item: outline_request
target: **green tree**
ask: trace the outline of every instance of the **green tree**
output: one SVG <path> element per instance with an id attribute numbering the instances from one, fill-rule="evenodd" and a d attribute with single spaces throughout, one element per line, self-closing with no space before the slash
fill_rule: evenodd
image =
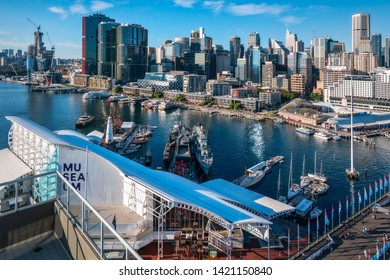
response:
<path id="1" fill-rule="evenodd" d="M 113 92 L 115 93 L 119 93 L 123 91 L 123 88 L 120 86 L 116 86 L 113 88 Z"/>
<path id="2" fill-rule="evenodd" d="M 234 110 L 237 110 L 241 108 L 241 104 L 242 103 L 238 102 L 234 104 Z"/>
<path id="3" fill-rule="evenodd" d="M 234 104 L 229 104 L 228 108 L 230 109 L 234 109 Z"/>
<path id="4" fill-rule="evenodd" d="M 163 92 L 155 90 L 154 95 L 153 93 L 154 98 L 159 98 L 160 99 L 164 97 L 164 96 Z"/>
<path id="5" fill-rule="evenodd" d="M 323 99 L 323 95 L 321 93 L 317 93 L 313 92 L 312 94 L 311 92 L 310 98 L 315 101 L 322 101 Z"/>

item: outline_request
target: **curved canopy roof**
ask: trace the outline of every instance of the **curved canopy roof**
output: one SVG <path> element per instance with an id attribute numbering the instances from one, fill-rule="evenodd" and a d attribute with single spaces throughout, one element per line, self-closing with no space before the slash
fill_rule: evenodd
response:
<path id="1" fill-rule="evenodd" d="M 6 117 L 9 121 L 17 123 L 53 144 L 68 146 L 85 150 L 88 146 L 88 151 L 97 154 L 115 166 L 127 177 L 134 178 L 141 183 L 163 197 L 171 201 L 176 205 L 180 203 L 201 208 L 212 213 L 233 224 L 253 223 L 266 225 L 272 223 L 265 218 L 271 218 L 276 216 L 293 210 L 294 208 L 285 204 L 220 179 L 201 184 L 196 183 L 171 173 L 151 169 L 137 163 L 129 159 L 88 141 L 85 137 L 80 137 L 78 133 L 63 131 L 58 135 L 43 127 L 29 120 L 17 117 Z"/>

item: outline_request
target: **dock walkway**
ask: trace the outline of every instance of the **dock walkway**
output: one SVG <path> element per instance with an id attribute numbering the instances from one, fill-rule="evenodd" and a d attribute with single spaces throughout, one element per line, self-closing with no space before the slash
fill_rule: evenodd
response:
<path id="1" fill-rule="evenodd" d="M 389 243 L 388 236 L 390 236 L 389 215 L 384 213 L 373 212 L 372 205 L 368 205 L 364 210 L 350 218 L 346 222 L 339 225 L 327 234 L 333 239 L 334 243 L 330 248 L 322 252 L 314 259 L 337 260 L 362 260 L 367 259 L 366 254 L 373 256 L 377 253 L 376 248 L 378 245 L 379 251 L 382 247 L 384 238 L 386 243 Z M 329 239 L 325 235 L 318 239 L 320 240 L 314 242 L 290 258 L 293 259 L 303 260 L 321 250 L 325 245 L 329 243 Z M 389 199 L 389 195 L 387 194 L 377 200 L 377 204 Z M 390 206 L 384 206 L 385 209 L 390 210 Z"/>

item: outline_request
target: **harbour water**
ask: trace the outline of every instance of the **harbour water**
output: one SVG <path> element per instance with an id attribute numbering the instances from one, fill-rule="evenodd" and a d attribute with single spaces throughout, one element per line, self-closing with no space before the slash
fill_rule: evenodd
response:
<path id="1" fill-rule="evenodd" d="M 133 121 L 138 124 L 157 126 L 148 145 L 153 155 L 152 168 L 163 167 L 162 155 L 164 147 L 171 129 L 175 121 L 180 121 L 185 125 L 191 127 L 201 122 L 208 131 L 209 140 L 214 156 L 214 162 L 209 175 L 209 179 L 222 178 L 230 182 L 243 174 L 246 169 L 261 161 L 277 155 L 285 155 L 285 162 L 274 166 L 272 172 L 266 176 L 262 182 L 250 189 L 276 199 L 278 180 L 278 172 L 281 168 L 281 185 L 280 194 L 286 196 L 291 152 L 293 157 L 293 179 L 297 184 L 302 171 L 303 156 L 306 157 L 306 172 L 314 172 L 314 154 L 317 150 L 317 171 L 319 173 L 322 161 L 322 172 L 329 177 L 328 182 L 330 189 L 326 194 L 319 196 L 317 204 L 321 209 L 327 208 L 329 214 L 333 203 L 335 210 L 340 200 L 345 211 L 345 200 L 354 190 L 356 203 L 358 190 L 363 194 L 363 187 L 377 180 L 390 172 L 390 140 L 383 137 L 375 137 L 376 147 L 370 147 L 361 142 L 355 142 L 355 167 L 360 171 L 361 179 L 352 186 L 345 176 L 345 170 L 350 164 L 350 144 L 347 140 L 336 141 L 325 141 L 296 133 L 295 127 L 284 124 L 275 124 L 269 121 L 261 123 L 255 121 L 226 117 L 215 114 L 211 115 L 191 110 L 178 110 L 170 112 L 156 111 L 149 111 L 137 106 L 126 104 L 122 105 L 110 103 L 104 100 L 83 101 L 80 94 L 61 94 L 55 95 L 47 93 L 30 92 L 28 87 L 13 83 L 0 82 L 0 149 L 7 147 L 8 135 L 10 123 L 3 117 L 9 115 L 25 117 L 52 130 L 73 129 L 78 117 L 85 113 L 95 116 L 95 121 L 90 127 L 78 130 L 84 134 L 96 129 L 104 132 L 105 126 L 105 121 L 110 114 L 119 114 L 123 121 Z M 145 147 L 138 156 L 142 156 L 147 151 Z M 367 168 L 367 179 L 364 175 Z"/>

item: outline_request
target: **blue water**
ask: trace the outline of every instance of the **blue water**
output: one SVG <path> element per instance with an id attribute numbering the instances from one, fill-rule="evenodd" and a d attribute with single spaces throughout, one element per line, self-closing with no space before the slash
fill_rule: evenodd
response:
<path id="1" fill-rule="evenodd" d="M 251 190 L 276 198 L 279 167 L 281 171 L 281 194 L 286 196 L 291 152 L 293 157 L 293 180 L 298 183 L 302 170 L 303 156 L 306 156 L 306 172 L 313 172 L 314 166 L 314 154 L 317 150 L 317 171 L 320 171 L 321 161 L 324 174 L 329 177 L 330 190 L 324 195 L 320 196 L 317 202 L 320 208 L 327 208 L 329 213 L 333 203 L 337 209 L 338 200 L 345 205 L 345 197 L 350 195 L 351 191 L 355 191 L 355 198 L 357 202 L 357 189 L 363 194 L 363 187 L 377 180 L 390 172 L 390 141 L 383 137 L 375 138 L 376 144 L 375 148 L 369 147 L 363 143 L 355 142 L 355 167 L 361 172 L 361 179 L 352 186 L 345 176 L 345 170 L 350 164 L 350 143 L 344 140 L 336 142 L 331 141 L 327 142 L 296 133 L 295 128 L 289 125 L 276 125 L 271 122 L 260 123 L 256 121 L 238 119 L 187 110 L 168 112 L 159 112 L 145 110 L 138 106 L 111 104 L 105 101 L 83 101 L 80 94 L 71 94 L 53 95 L 45 93 L 30 92 L 28 87 L 19 84 L 0 82 L 0 149 L 7 147 L 7 135 L 11 124 L 3 117 L 7 115 L 21 116 L 32 120 L 52 130 L 73 129 L 77 118 L 82 114 L 87 113 L 95 116 L 96 123 L 80 132 L 87 133 L 95 129 L 104 131 L 106 118 L 111 114 L 120 114 L 123 121 L 132 121 L 141 124 L 157 126 L 149 143 L 153 156 L 153 168 L 163 166 L 162 157 L 164 146 L 174 122 L 179 120 L 185 125 L 190 127 L 201 122 L 208 131 L 209 139 L 214 155 L 214 161 L 210 174 L 210 179 L 221 178 L 230 181 L 242 175 L 245 169 L 259 162 L 280 154 L 286 157 L 284 163 L 275 166 L 270 174 L 258 185 Z M 367 179 L 363 174 L 367 168 Z"/>

